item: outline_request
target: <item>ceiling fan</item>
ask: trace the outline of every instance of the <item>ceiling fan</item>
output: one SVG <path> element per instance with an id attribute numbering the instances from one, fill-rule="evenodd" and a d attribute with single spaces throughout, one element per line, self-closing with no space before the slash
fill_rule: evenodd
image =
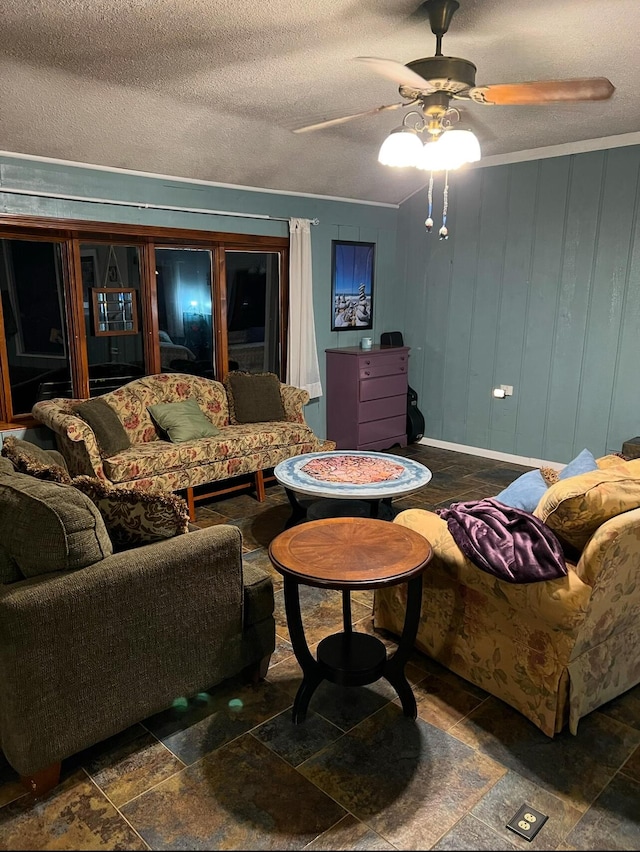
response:
<path id="1" fill-rule="evenodd" d="M 442 55 L 442 38 L 447 31 L 454 13 L 459 7 L 459 0 L 425 0 L 421 8 L 427 12 L 432 32 L 436 37 L 436 55 L 413 60 L 405 65 L 395 60 L 370 57 L 356 57 L 359 61 L 367 63 L 374 72 L 397 83 L 404 101 L 301 127 L 292 132 L 302 133 L 344 123 L 360 117 L 376 114 L 380 112 L 418 105 L 425 119 L 425 128 L 435 137 L 448 127 L 446 116 L 451 110 L 451 100 L 466 100 L 487 105 L 535 105 L 562 102 L 603 100 L 611 97 L 615 88 L 607 78 L 600 77 L 485 85 L 475 85 L 476 66 L 466 59 Z"/>

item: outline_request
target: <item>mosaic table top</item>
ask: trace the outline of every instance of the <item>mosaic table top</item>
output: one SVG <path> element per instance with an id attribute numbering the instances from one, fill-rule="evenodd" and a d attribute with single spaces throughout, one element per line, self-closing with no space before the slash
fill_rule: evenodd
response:
<path id="1" fill-rule="evenodd" d="M 355 499 L 381 499 L 405 495 L 421 488 L 429 482 L 432 476 L 431 471 L 423 465 L 411 459 L 390 454 L 368 451 L 343 450 L 337 451 L 311 453 L 292 457 L 278 464 L 274 469 L 274 475 L 280 484 L 299 493 L 317 497 Z"/>

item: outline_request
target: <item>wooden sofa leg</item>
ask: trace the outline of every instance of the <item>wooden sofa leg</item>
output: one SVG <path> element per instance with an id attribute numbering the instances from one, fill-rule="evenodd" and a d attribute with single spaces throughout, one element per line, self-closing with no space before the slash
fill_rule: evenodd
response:
<path id="1" fill-rule="evenodd" d="M 58 784 L 60 779 L 61 763 L 59 762 L 47 767 L 32 774 L 20 777 L 21 784 L 36 798 L 44 796 Z"/>
<path id="2" fill-rule="evenodd" d="M 258 470 L 255 474 L 255 485 L 257 498 L 259 502 L 263 502 L 265 499 L 265 493 L 264 474 L 263 470 Z"/>
<path id="3" fill-rule="evenodd" d="M 187 501 L 189 514 L 189 518 L 191 522 L 195 522 L 195 507 L 194 492 L 193 487 L 188 487 L 186 491 L 187 491 Z"/>

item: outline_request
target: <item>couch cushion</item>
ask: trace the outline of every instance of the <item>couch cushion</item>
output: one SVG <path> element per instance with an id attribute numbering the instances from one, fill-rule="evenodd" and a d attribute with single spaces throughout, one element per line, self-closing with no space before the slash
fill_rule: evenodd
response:
<path id="1" fill-rule="evenodd" d="M 13 436 L 9 436 L 4 439 L 1 452 L 3 456 L 10 460 L 17 471 L 45 480 L 69 483 L 71 479 L 65 466 L 59 462 L 60 457 L 58 453 L 53 456 L 46 450 L 28 441 L 18 439 Z"/>
<path id="2" fill-rule="evenodd" d="M 224 380 L 228 398 L 231 424 L 240 424 L 273 421 L 284 421 L 286 417 L 282 401 L 279 377 L 272 373 L 248 373 L 240 371 L 231 371 Z"/>
<path id="3" fill-rule="evenodd" d="M 201 377 L 182 373 L 164 373 L 142 377 L 106 394 L 102 397 L 117 413 L 123 424 L 132 445 L 158 440 L 157 429 L 148 411 L 148 406 L 157 404 L 181 401 L 191 398 L 195 399 L 202 410 L 215 425 L 219 427 L 229 424 L 227 396 L 222 383 Z"/>
<path id="4" fill-rule="evenodd" d="M 0 473 L 11 474 L 15 472 L 15 466 L 8 458 L 0 456 Z"/>
<path id="5" fill-rule="evenodd" d="M 532 470 L 523 474 L 495 496 L 495 500 L 513 508 L 519 508 L 528 512 L 533 512 L 548 486 L 540 470 Z"/>
<path id="6" fill-rule="evenodd" d="M 133 547 L 174 537 L 188 531 L 189 515 L 187 504 L 182 498 L 170 493 L 163 494 L 108 485 L 96 478 L 85 476 L 78 476 L 73 479 L 73 485 L 93 501 L 99 510 L 113 544 L 118 549 Z"/>
<path id="7" fill-rule="evenodd" d="M 546 491 L 533 514 L 551 527 L 561 540 L 581 552 L 590 537 L 600 525 L 610 518 L 626 511 L 640 507 L 640 460 L 625 462 L 624 466 L 599 469 L 561 480 Z"/>
<path id="8" fill-rule="evenodd" d="M 0 540 L 4 549 L 4 562 L 13 561 L 23 577 L 31 577 L 48 572 L 79 569 L 99 562 L 114 551 L 100 513 L 91 500 L 71 485 L 44 481 L 19 473 L 8 474 L 0 473 Z"/>
<path id="9" fill-rule="evenodd" d="M 244 595 L 243 619 L 245 628 L 251 625 L 256 624 L 272 615 L 274 608 L 274 595 L 272 579 L 265 571 L 245 558 L 242 567 Z"/>
<path id="10" fill-rule="evenodd" d="M 595 458 L 591 452 L 585 448 L 563 468 L 558 472 L 558 480 L 562 480 L 594 470 L 598 468 Z"/>
<path id="11" fill-rule="evenodd" d="M 214 437 L 219 434 L 219 430 L 203 412 L 194 398 L 168 403 L 158 403 L 148 407 L 149 413 L 161 431 L 167 435 L 172 443 L 182 443 L 208 437 Z"/>
<path id="12" fill-rule="evenodd" d="M 163 474 L 169 471 L 184 470 L 206 464 L 238 458 L 263 450 L 267 452 L 281 448 L 292 448 L 291 454 L 295 454 L 295 447 L 302 444 L 316 446 L 318 442 L 309 426 L 303 423 L 284 421 L 265 424 L 249 424 L 221 427 L 219 435 L 213 438 L 203 438 L 196 441 L 176 444 L 166 441 L 158 441 L 137 445 L 109 459 L 104 460 L 105 473 L 112 482 L 120 483 Z"/>
<path id="13" fill-rule="evenodd" d="M 600 469 L 607 469 L 613 467 L 619 467 L 625 464 L 626 460 L 620 453 L 613 453 L 596 459 L 597 467 Z"/>
<path id="14" fill-rule="evenodd" d="M 109 457 L 129 447 L 130 440 L 116 412 L 103 398 L 99 397 L 85 401 L 76 407 L 74 413 L 85 421 L 94 432 L 100 453 L 103 458 Z"/>

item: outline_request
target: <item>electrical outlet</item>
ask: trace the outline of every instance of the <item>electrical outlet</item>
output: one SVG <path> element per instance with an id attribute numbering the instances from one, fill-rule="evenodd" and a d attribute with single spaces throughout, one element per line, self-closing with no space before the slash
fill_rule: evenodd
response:
<path id="1" fill-rule="evenodd" d="M 513 395 L 513 386 L 504 384 L 499 386 L 505 392 L 505 396 L 509 396 Z"/>
<path id="2" fill-rule="evenodd" d="M 548 816 L 543 814 L 527 804 L 523 804 L 514 816 L 505 826 L 530 842 L 540 830 L 547 820 Z"/>

